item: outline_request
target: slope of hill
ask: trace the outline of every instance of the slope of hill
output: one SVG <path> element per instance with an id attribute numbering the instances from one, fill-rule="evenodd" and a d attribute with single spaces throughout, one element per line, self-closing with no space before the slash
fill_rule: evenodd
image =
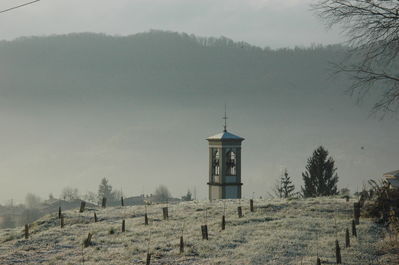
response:
<path id="1" fill-rule="evenodd" d="M 0 230 L 0 264 L 84 264 L 103 264 L 145 264 L 146 255 L 148 248 L 152 256 L 151 264 L 315 264 L 317 255 L 321 258 L 322 264 L 335 264 L 335 240 L 338 239 L 341 249 L 343 264 L 394 264 L 395 255 L 381 251 L 389 244 L 382 241 L 383 229 L 370 220 L 362 218 L 357 228 L 358 238 L 351 236 L 351 246 L 345 249 L 345 229 L 351 227 L 353 201 L 347 202 L 339 198 L 316 198 L 296 200 L 255 200 L 256 212 L 249 212 L 248 201 L 204 202 L 191 202 L 169 205 L 169 220 L 162 220 L 162 208 L 167 205 L 153 205 L 148 207 L 149 225 L 144 226 L 144 216 L 145 210 L 144 206 L 100 208 L 91 208 L 83 213 L 73 210 L 65 212 L 65 228 L 60 228 L 57 213 L 44 217 L 31 225 L 31 233 L 29 239 L 23 239 L 23 232 L 21 228 L 12 230 Z M 209 240 L 202 240 L 200 225 L 208 224 Z M 82 243 L 89 233 L 93 233 L 92 244 L 86 248 L 82 248 Z M 223 232 L 220 226 L 224 205 L 226 210 L 226 228 Z M 179 254 L 179 238 L 183 234 L 185 244 L 184 254 Z M 243 206 L 244 216 L 238 219 L 237 206 Z M 126 219 L 126 232 L 121 232 L 122 219 Z M 94 211 L 100 219 L 96 224 L 93 219 Z"/>

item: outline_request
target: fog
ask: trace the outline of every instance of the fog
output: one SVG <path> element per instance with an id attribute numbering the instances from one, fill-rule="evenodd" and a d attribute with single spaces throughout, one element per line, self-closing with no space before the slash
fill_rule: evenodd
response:
<path id="1" fill-rule="evenodd" d="M 259 48 L 243 42 L 234 42 L 225 38 L 204 38 L 169 32 L 152 31 L 127 37 L 117 37 L 89 34 L 29 38 L 0 42 L 0 119 L 1 123 L 0 152 L 0 201 L 4 202 L 12 198 L 21 202 L 28 191 L 46 197 L 51 193 L 58 196 L 64 186 L 78 187 L 81 192 L 96 191 L 101 178 L 107 177 L 115 189 L 122 189 L 123 193 L 129 195 L 152 193 L 159 184 L 165 184 L 174 196 L 180 196 L 195 188 L 200 199 L 207 199 L 208 157 L 206 137 L 220 132 L 223 128 L 224 103 L 228 110 L 228 130 L 243 137 L 242 166 L 243 193 L 244 197 L 265 196 L 286 167 L 298 188 L 302 185 L 301 173 L 305 168 L 306 160 L 317 146 L 324 145 L 337 162 L 340 188 L 348 186 L 354 193 L 367 179 L 377 177 L 397 167 L 398 121 L 391 117 L 381 120 L 369 117 L 371 97 L 359 105 L 345 93 L 349 81 L 343 79 L 333 79 L 329 74 L 329 62 L 343 58 L 345 48 L 337 46 L 273 50 Z"/>

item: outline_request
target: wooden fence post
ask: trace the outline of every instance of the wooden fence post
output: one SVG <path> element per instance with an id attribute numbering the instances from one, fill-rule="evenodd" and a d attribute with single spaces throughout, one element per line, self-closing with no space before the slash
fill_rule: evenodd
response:
<path id="1" fill-rule="evenodd" d="M 319 257 L 317 257 L 317 265 L 321 265 L 321 261 Z"/>
<path id="2" fill-rule="evenodd" d="M 148 252 L 147 252 L 146 265 L 150 265 L 151 259 L 151 254 Z"/>
<path id="3" fill-rule="evenodd" d="M 122 232 L 125 232 L 125 220 L 122 220 Z"/>
<path id="4" fill-rule="evenodd" d="M 225 230 L 225 217 L 223 214 L 222 218 L 221 229 L 224 230 Z"/>
<path id="5" fill-rule="evenodd" d="M 184 252 L 184 243 L 183 236 L 181 236 L 180 239 L 180 254 Z"/>
<path id="6" fill-rule="evenodd" d="M 81 201 L 80 209 L 79 212 L 82 213 L 84 212 L 86 203 L 85 201 Z"/>
<path id="7" fill-rule="evenodd" d="M 60 219 L 62 214 L 61 207 L 61 205 L 58 210 L 58 218 Z"/>
<path id="8" fill-rule="evenodd" d="M 88 235 L 86 239 L 84 241 L 84 246 L 85 248 L 90 246 L 91 244 L 92 234 L 90 233 L 88 233 Z"/>
<path id="9" fill-rule="evenodd" d="M 345 240 L 345 244 L 346 248 L 349 248 L 350 246 L 350 241 L 349 230 L 350 229 L 346 228 Z"/>
<path id="10" fill-rule="evenodd" d="M 201 228 L 202 235 L 202 239 L 208 240 L 208 230 L 207 225 L 202 225 Z"/>
<path id="11" fill-rule="evenodd" d="M 168 220 L 169 216 L 168 215 L 168 207 L 163 207 L 163 216 L 164 220 Z"/>
<path id="12" fill-rule="evenodd" d="M 254 212 L 254 203 L 253 199 L 250 199 L 250 212 Z"/>
<path id="13" fill-rule="evenodd" d="M 356 225 L 355 220 L 352 220 L 352 236 L 358 237 L 357 236 Z"/>
<path id="14" fill-rule="evenodd" d="M 25 224 L 25 232 L 24 230 L 25 239 L 28 239 L 29 237 L 29 225 L 27 224 Z"/>
<path id="15" fill-rule="evenodd" d="M 98 218 L 97 217 L 96 212 L 94 212 L 94 222 L 98 222 Z"/>
<path id="16" fill-rule="evenodd" d="M 124 204 L 124 200 L 122 195 L 121 197 L 121 205 L 123 208 Z"/>
<path id="17" fill-rule="evenodd" d="M 64 215 L 62 215 L 60 221 L 60 227 L 63 228 L 64 226 Z"/>
<path id="18" fill-rule="evenodd" d="M 243 217 L 242 211 L 242 207 L 240 206 L 238 207 L 237 208 L 238 212 L 238 216 L 239 218 Z"/>
<path id="19" fill-rule="evenodd" d="M 359 225 L 360 211 L 360 203 L 357 202 L 357 204 L 355 201 L 354 206 L 354 216 L 355 224 L 358 225 Z"/>
<path id="20" fill-rule="evenodd" d="M 147 204 L 145 204 L 145 213 L 144 217 L 145 221 L 145 225 L 148 225 L 148 221 L 147 208 Z"/>
<path id="21" fill-rule="evenodd" d="M 102 202 L 102 208 L 106 208 L 106 204 L 107 198 L 105 197 L 103 197 Z"/>
<path id="22" fill-rule="evenodd" d="M 338 240 L 336 240 L 336 263 L 338 264 L 342 264 L 341 255 L 339 244 Z"/>

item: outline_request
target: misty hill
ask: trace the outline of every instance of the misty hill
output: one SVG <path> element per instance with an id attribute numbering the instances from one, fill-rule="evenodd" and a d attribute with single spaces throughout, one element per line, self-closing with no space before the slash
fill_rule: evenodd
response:
<path id="1" fill-rule="evenodd" d="M 0 42 L 0 55 L 2 75 L 2 93 L 12 96 L 30 96 L 64 101 L 65 97 L 72 98 L 85 98 L 111 96 L 118 100 L 126 96 L 140 96 L 154 99 L 154 95 L 162 96 L 162 100 L 189 99 L 194 95 L 199 100 L 220 96 L 237 98 L 245 95 L 244 104 L 263 95 L 262 102 L 270 102 L 270 96 L 285 96 L 287 92 L 291 94 L 296 92 L 307 93 L 331 87 L 319 85 L 325 82 L 327 63 L 343 56 L 344 49 L 340 46 L 318 47 L 292 50 L 286 49 L 277 50 L 263 49 L 244 43 L 238 43 L 226 38 L 200 38 L 183 34 L 156 31 L 125 37 L 116 37 L 94 34 L 74 34 L 59 36 L 24 38 L 9 42 Z M 290 101 L 295 99 L 285 98 Z"/>
<path id="2" fill-rule="evenodd" d="M 371 260 L 378 260 L 380 264 L 393 264 L 397 258 L 393 242 L 383 238 L 383 227 L 375 224 L 372 219 L 363 218 L 357 227 L 358 238 L 351 236 L 351 248 L 345 248 L 345 229 L 350 228 L 352 213 L 349 206 L 355 201 L 346 202 L 342 199 L 327 197 L 296 200 L 255 200 L 256 212 L 249 212 L 249 200 L 243 200 L 240 205 L 237 200 L 217 201 L 212 203 L 196 201 L 169 205 L 169 220 L 165 221 L 162 216 L 162 204 L 148 206 L 149 226 L 144 225 L 145 206 L 127 207 L 89 208 L 82 214 L 77 209 L 64 212 L 64 227 L 60 229 L 60 222 L 56 212 L 45 217 L 31 224 L 29 239 L 25 239 L 22 227 L 14 229 L 0 229 L 0 264 L 81 264 L 84 257 L 84 264 L 145 264 L 147 249 L 152 255 L 151 264 L 314 264 L 318 256 L 324 264 L 333 264 L 335 260 L 335 239 L 339 240 L 343 264 L 366 264 Z M 201 240 L 201 225 L 208 224 L 209 240 Z M 82 243 L 90 232 L 93 236 L 90 246 L 82 250 Z M 179 255 L 179 239 L 183 234 L 185 244 L 184 253 Z M 220 230 L 224 204 L 226 221 L 225 231 Z M 242 206 L 244 216 L 240 219 L 237 215 L 237 205 Z M 123 218 L 125 222 L 126 232 L 121 231 Z M 99 222 L 94 222 L 95 211 Z"/>
<path id="3" fill-rule="evenodd" d="M 166 184 L 176 198 L 196 186 L 199 198 L 205 198 L 207 191 L 207 148 L 204 138 L 221 131 L 224 103 L 228 105 L 229 129 L 244 137 L 243 166 L 244 195 L 265 195 L 286 166 L 299 189 L 306 159 L 318 145 L 323 144 L 337 161 L 340 187 L 348 186 L 353 189 L 362 181 L 396 168 L 395 154 L 399 141 L 395 133 L 399 127 L 397 121 L 368 119 L 368 103 L 359 107 L 344 92 L 348 85 L 347 80 L 330 78 L 329 63 L 343 59 L 345 48 L 336 46 L 272 50 L 256 47 L 244 42 L 235 42 L 226 38 L 202 38 L 190 35 L 168 32 L 152 31 L 125 37 L 110 36 L 88 33 L 41 37 L 32 37 L 0 42 L 0 118 L 3 123 L 0 154 L 4 161 L 0 176 L 3 180 L 2 187 L 10 187 L 1 192 L 1 200 L 24 196 L 26 192 L 56 193 L 66 186 L 78 187 L 82 190 L 95 190 L 99 179 L 106 176 L 118 187 L 122 187 L 129 196 L 152 192 L 158 184 Z"/>

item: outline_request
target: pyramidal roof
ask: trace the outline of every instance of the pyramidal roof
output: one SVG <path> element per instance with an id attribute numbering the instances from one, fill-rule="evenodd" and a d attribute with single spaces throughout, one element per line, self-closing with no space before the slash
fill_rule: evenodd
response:
<path id="1" fill-rule="evenodd" d="M 207 140 L 241 140 L 241 141 L 245 139 L 241 137 L 231 133 L 226 130 L 218 134 L 208 137 Z"/>
<path id="2" fill-rule="evenodd" d="M 395 171 L 389 172 L 384 174 L 383 177 L 387 178 L 386 179 L 391 185 L 392 186 L 396 188 L 399 188 L 399 170 L 397 170 Z"/>
<path id="3" fill-rule="evenodd" d="M 387 178 L 399 178 L 399 170 L 397 170 L 395 171 L 389 172 L 384 174 L 383 176 Z"/>

